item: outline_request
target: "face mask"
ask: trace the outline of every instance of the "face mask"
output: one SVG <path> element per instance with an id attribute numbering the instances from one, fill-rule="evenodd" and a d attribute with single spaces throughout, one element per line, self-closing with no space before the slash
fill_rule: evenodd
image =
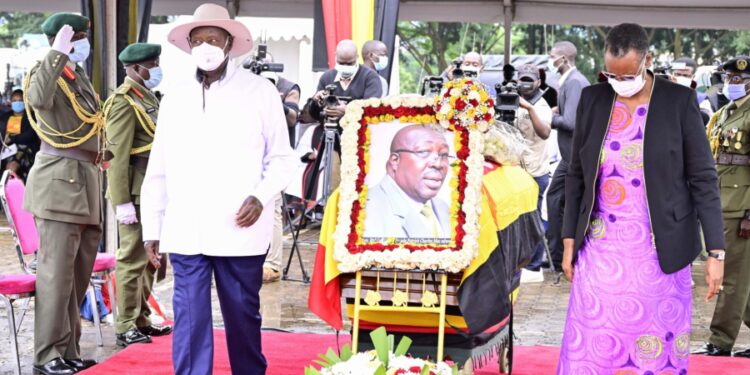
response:
<path id="1" fill-rule="evenodd" d="M 73 51 L 69 55 L 70 61 L 77 63 L 84 61 L 88 58 L 90 51 L 90 46 L 89 42 L 87 38 L 84 38 L 79 40 L 72 42 L 73 47 Z"/>
<path id="2" fill-rule="evenodd" d="M 342 77 L 348 78 L 351 77 L 357 72 L 358 68 L 358 64 L 352 65 L 344 65 L 336 63 L 335 70 L 340 73 Z"/>
<path id="3" fill-rule="evenodd" d="M 22 101 L 14 101 L 11 103 L 11 107 L 14 112 L 17 113 L 23 112 L 25 107 L 24 106 L 24 102 Z"/>
<path id="4" fill-rule="evenodd" d="M 678 83 L 680 85 L 690 88 L 692 87 L 692 79 L 687 77 L 678 76 L 677 78 L 676 76 L 676 83 Z"/>
<path id="5" fill-rule="evenodd" d="M 206 43 L 203 43 L 191 50 L 191 54 L 194 64 L 200 69 L 204 71 L 215 71 L 227 58 L 223 49 Z"/>
<path id="6" fill-rule="evenodd" d="M 385 69 L 388 65 L 389 60 L 387 56 L 379 56 L 379 60 L 373 64 L 375 65 L 374 66 L 377 71 L 381 71 Z"/>
<path id="7" fill-rule="evenodd" d="M 559 71 L 559 68 L 555 66 L 555 62 L 563 57 L 558 57 L 558 59 L 548 59 L 547 67 L 549 71 L 554 73 Z"/>
<path id="8" fill-rule="evenodd" d="M 157 67 L 148 68 L 149 75 L 149 79 L 143 81 L 145 88 L 152 89 L 159 85 L 163 77 L 162 72 L 160 66 L 155 66 Z M 144 69 L 146 67 L 140 66 Z"/>
<path id="9" fill-rule="evenodd" d="M 519 92 L 526 96 L 530 95 L 534 90 L 534 82 L 530 82 L 522 81 L 519 84 L 518 88 Z"/>
<path id="10" fill-rule="evenodd" d="M 638 72 L 641 72 L 634 80 L 630 81 L 620 81 L 614 78 L 610 78 L 607 80 L 617 94 L 622 97 L 628 98 L 640 92 L 645 85 L 646 82 L 643 76 L 643 71 L 645 67 L 645 58 Z"/>
<path id="11" fill-rule="evenodd" d="M 724 84 L 723 92 L 724 96 L 733 101 L 735 101 L 746 96 L 747 92 L 744 84 Z"/>

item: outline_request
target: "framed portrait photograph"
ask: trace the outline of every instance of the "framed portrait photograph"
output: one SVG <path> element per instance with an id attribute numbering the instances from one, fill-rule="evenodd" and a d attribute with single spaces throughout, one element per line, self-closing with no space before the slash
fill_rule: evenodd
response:
<path id="1" fill-rule="evenodd" d="M 443 269 L 454 272 L 467 266 L 477 252 L 478 212 L 481 202 L 481 182 L 483 170 L 482 135 L 476 126 L 466 126 L 459 121 L 440 121 L 435 99 L 406 95 L 350 102 L 342 122 L 341 178 L 338 219 L 335 235 L 334 255 L 342 272 L 351 272 L 372 267 L 395 269 Z"/>

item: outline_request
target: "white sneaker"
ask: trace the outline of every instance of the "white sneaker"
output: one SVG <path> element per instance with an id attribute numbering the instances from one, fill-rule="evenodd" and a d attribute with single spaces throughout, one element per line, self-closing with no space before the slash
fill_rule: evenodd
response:
<path id="1" fill-rule="evenodd" d="M 531 271 L 527 269 L 522 269 L 521 278 L 520 283 L 540 283 L 544 281 L 544 276 L 542 270 L 536 271 Z"/>

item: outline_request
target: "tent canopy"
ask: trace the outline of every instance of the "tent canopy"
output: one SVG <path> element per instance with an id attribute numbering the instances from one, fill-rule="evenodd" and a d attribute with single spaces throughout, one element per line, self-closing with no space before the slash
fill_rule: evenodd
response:
<path id="1" fill-rule="evenodd" d="M 626 2 L 615 0 L 480 0 L 476 1 L 440 0 L 401 0 L 400 20 L 463 22 L 503 23 L 504 5 L 510 6 L 514 22 L 540 24 L 612 25 L 626 21 L 638 23 L 650 27 L 737 29 L 750 29 L 750 0 L 631 0 Z M 199 4 L 209 1 L 235 7 L 239 16 L 312 18 L 314 0 L 275 0 L 271 1 L 251 0 L 154 0 L 152 14 L 157 15 L 190 15 Z M 5 11 L 43 12 L 66 11 L 79 11 L 81 0 L 2 0 Z"/>

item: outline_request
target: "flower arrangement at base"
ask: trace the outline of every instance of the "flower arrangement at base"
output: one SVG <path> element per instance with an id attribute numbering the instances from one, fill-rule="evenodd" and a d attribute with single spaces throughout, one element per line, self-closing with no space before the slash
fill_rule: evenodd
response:
<path id="1" fill-rule="evenodd" d="M 395 337 L 388 334 L 383 326 L 369 333 L 375 349 L 366 352 L 356 353 L 352 352 L 349 344 L 344 345 L 339 356 L 331 348 L 324 354 L 319 355 L 320 360 L 313 361 L 322 367 L 318 370 L 312 366 L 305 368 L 304 375 L 450 375 L 458 375 L 458 368 L 445 362 L 434 363 L 422 359 L 406 356 L 412 340 L 403 336 L 398 345 L 394 348 Z"/>

